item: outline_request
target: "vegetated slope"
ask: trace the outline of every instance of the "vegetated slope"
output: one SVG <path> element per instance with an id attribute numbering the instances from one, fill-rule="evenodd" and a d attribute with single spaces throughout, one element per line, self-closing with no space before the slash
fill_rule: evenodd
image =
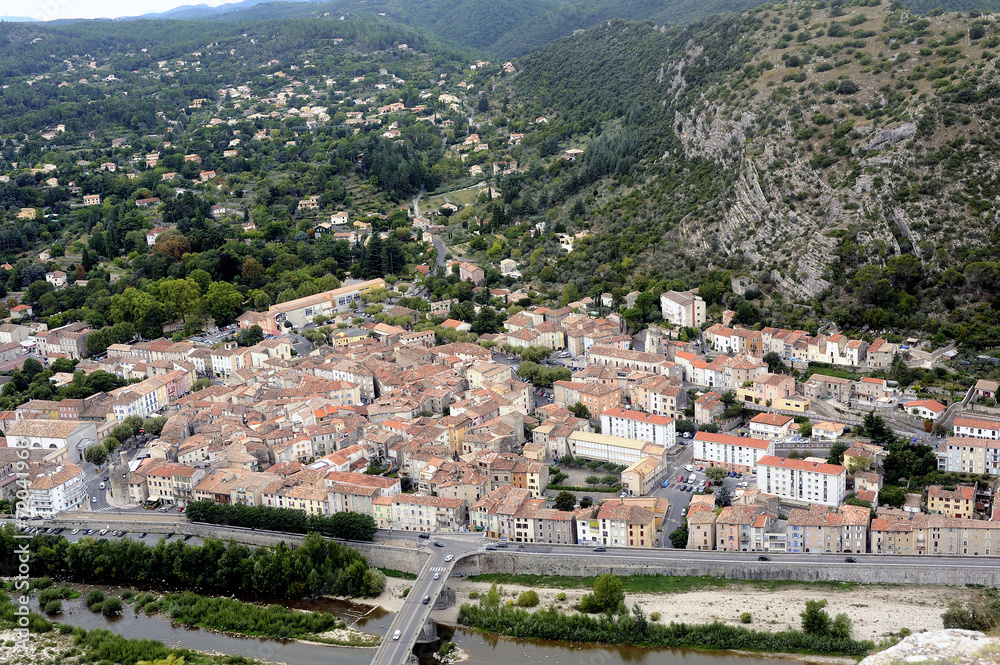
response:
<path id="1" fill-rule="evenodd" d="M 718 17 L 681 28 L 615 21 L 553 44 L 520 62 L 522 69 L 510 91 L 525 119 L 548 114 L 547 125 L 526 138 L 543 153 L 590 140 L 590 147 L 557 188 L 564 201 L 580 194 L 589 210 L 576 224 L 591 227 L 597 236 L 557 262 L 555 274 L 576 284 L 582 293 L 620 285 L 624 275 L 639 288 L 672 277 L 693 287 L 711 266 L 745 272 L 756 279 L 777 312 L 783 298 L 812 303 L 816 315 L 830 315 L 842 325 L 920 327 L 982 344 L 995 343 L 996 308 L 958 306 L 991 300 L 1000 289 L 995 205 L 1000 189 L 996 115 L 1000 84 L 995 60 L 999 26 L 987 19 L 946 14 L 924 18 L 898 5 L 856 6 L 797 3 L 756 8 L 741 16 Z M 614 145 L 625 137 L 638 137 L 637 148 L 624 153 Z"/>

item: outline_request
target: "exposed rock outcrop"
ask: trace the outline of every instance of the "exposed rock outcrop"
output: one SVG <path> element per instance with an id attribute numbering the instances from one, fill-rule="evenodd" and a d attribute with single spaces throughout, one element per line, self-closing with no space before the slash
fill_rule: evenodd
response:
<path id="1" fill-rule="evenodd" d="M 989 637 L 980 632 L 954 629 L 914 634 L 889 649 L 865 658 L 860 665 L 889 665 L 917 663 L 925 664 L 938 663 L 952 665 L 983 665 L 1000 662 L 1000 639 Z"/>

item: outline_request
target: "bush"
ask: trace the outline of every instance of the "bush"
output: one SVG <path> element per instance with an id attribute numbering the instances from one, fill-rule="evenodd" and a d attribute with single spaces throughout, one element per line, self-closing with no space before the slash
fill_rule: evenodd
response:
<path id="1" fill-rule="evenodd" d="M 479 596 L 479 592 L 475 590 L 473 590 L 468 593 L 470 599 L 477 599 Z"/>
<path id="2" fill-rule="evenodd" d="M 38 595 L 39 606 L 44 606 L 49 602 L 63 597 L 62 591 L 60 589 L 51 587 L 41 591 Z"/>
<path id="3" fill-rule="evenodd" d="M 128 589 L 122 592 L 121 597 L 123 601 L 128 602 L 132 600 L 135 595 L 134 591 Z"/>
<path id="4" fill-rule="evenodd" d="M 559 592 L 556 597 L 558 601 L 566 601 L 567 599 L 567 594 L 564 592 Z"/>
<path id="5" fill-rule="evenodd" d="M 752 623 L 752 614 L 749 612 L 744 612 L 740 614 L 740 622 L 744 624 L 748 624 Z"/>
<path id="6" fill-rule="evenodd" d="M 539 598 L 537 593 L 531 589 L 520 594 L 516 603 L 521 607 L 533 607 L 539 605 Z"/>
<path id="7" fill-rule="evenodd" d="M 120 598 L 114 596 L 106 598 L 100 606 L 101 613 L 107 617 L 115 616 L 121 614 L 123 609 L 123 604 Z"/>
<path id="8" fill-rule="evenodd" d="M 661 617 L 661 613 L 656 611 L 654 611 L 649 615 L 649 619 L 652 621 L 658 621 Z"/>
<path id="9" fill-rule="evenodd" d="M 85 605 L 93 611 L 98 611 L 100 605 L 105 601 L 105 594 L 101 591 L 97 589 L 93 589 L 88 592 L 85 598 Z"/>
<path id="10" fill-rule="evenodd" d="M 41 589 L 46 589 L 52 586 L 52 582 L 51 578 L 47 577 L 42 577 L 35 580 L 34 585 L 33 583 L 34 588 Z"/>
<path id="11" fill-rule="evenodd" d="M 61 600 L 51 600 L 44 605 L 44 610 L 45 614 L 51 616 L 60 613 L 62 610 L 62 605 Z"/>

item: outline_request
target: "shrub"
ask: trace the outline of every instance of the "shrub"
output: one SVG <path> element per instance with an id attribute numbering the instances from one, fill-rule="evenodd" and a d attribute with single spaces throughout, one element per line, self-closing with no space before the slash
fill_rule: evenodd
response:
<path id="1" fill-rule="evenodd" d="M 520 594 L 517 601 L 517 604 L 522 607 L 533 607 L 539 604 L 539 598 L 537 593 L 531 589 Z"/>
<path id="2" fill-rule="evenodd" d="M 104 616 L 109 617 L 118 615 L 122 613 L 123 604 L 120 598 L 113 596 L 114 597 L 109 597 L 104 600 L 100 607 L 101 612 Z"/>
<path id="3" fill-rule="evenodd" d="M 51 616 L 60 613 L 62 610 L 62 605 L 61 600 L 51 600 L 44 605 L 44 610 L 45 614 Z"/>
<path id="4" fill-rule="evenodd" d="M 657 621 L 661 618 L 661 614 L 660 612 L 654 611 L 649 615 L 649 619 L 652 621 Z"/>
<path id="5" fill-rule="evenodd" d="M 62 598 L 62 594 L 60 589 L 50 587 L 41 591 L 38 595 L 39 606 L 44 606 L 51 601 Z"/>
<path id="6" fill-rule="evenodd" d="M 749 612 L 744 612 L 740 614 L 740 619 L 741 623 L 746 624 L 752 623 L 752 614 Z"/>
<path id="7" fill-rule="evenodd" d="M 38 589 L 46 589 L 52 586 L 52 582 L 51 578 L 47 577 L 42 577 L 37 579 L 34 583 L 34 587 Z"/>
<path id="8" fill-rule="evenodd" d="M 88 592 L 85 598 L 85 605 L 93 611 L 98 611 L 99 607 L 105 600 L 105 594 L 101 591 L 97 589 L 93 589 Z"/>
<path id="9" fill-rule="evenodd" d="M 470 599 L 477 599 L 479 596 L 479 592 L 475 590 L 471 591 L 468 593 Z"/>
<path id="10" fill-rule="evenodd" d="M 128 589 L 122 592 L 121 597 L 123 601 L 128 602 L 132 600 L 135 595 L 134 591 Z"/>
<path id="11" fill-rule="evenodd" d="M 556 597 L 558 601 L 565 601 L 567 598 L 567 594 L 564 592 L 559 592 Z"/>

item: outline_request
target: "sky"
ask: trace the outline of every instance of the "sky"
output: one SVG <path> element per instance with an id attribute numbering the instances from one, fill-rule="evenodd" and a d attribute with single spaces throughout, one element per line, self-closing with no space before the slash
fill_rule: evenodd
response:
<path id="1" fill-rule="evenodd" d="M 215 7 L 235 0 L 21 0 L 14 2 L 0 2 L 0 15 L 29 17 L 39 20 L 48 20 L 70 18 L 113 18 L 123 16 L 135 16 L 148 13 L 162 12 L 178 6 L 204 4 Z"/>

